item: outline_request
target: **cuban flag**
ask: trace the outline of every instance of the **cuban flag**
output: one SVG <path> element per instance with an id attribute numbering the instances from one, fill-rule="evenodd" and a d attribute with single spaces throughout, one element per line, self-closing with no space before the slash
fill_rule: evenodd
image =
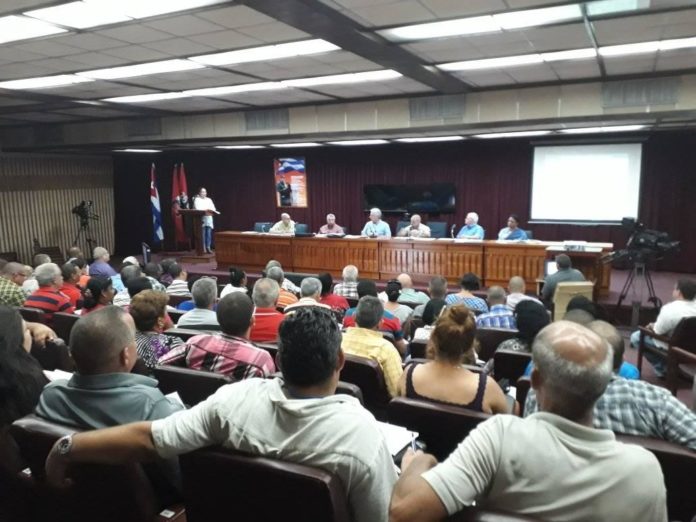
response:
<path id="1" fill-rule="evenodd" d="M 305 158 L 280 158 L 278 161 L 279 165 L 277 166 L 276 170 L 278 174 L 290 174 L 294 172 L 304 174 L 305 172 Z"/>
<path id="2" fill-rule="evenodd" d="M 159 194 L 158 192 L 155 174 L 155 166 L 153 162 L 151 169 L 150 197 L 153 226 L 153 237 L 152 239 L 153 243 L 157 244 L 162 242 L 164 238 Z"/>

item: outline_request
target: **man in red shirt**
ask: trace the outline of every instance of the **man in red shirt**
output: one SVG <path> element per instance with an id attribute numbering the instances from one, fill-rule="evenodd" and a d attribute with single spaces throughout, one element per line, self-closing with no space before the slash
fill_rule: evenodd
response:
<path id="1" fill-rule="evenodd" d="M 76 309 L 82 308 L 83 300 L 82 291 L 78 284 L 81 277 L 81 271 L 79 267 L 71 262 L 66 262 L 61 268 L 63 283 L 59 291 L 68 297 L 72 306 Z"/>
<path id="2" fill-rule="evenodd" d="M 318 275 L 318 277 L 322 284 L 321 297 L 319 301 L 321 303 L 330 306 L 332 310 L 344 313 L 349 308 L 349 304 L 345 297 L 332 293 L 333 280 L 330 273 L 322 273 Z"/>
<path id="3" fill-rule="evenodd" d="M 250 335 L 250 339 L 255 342 L 275 342 L 278 337 L 278 332 L 280 324 L 285 317 L 283 313 L 277 311 L 276 306 L 279 294 L 280 288 L 276 281 L 268 278 L 262 278 L 257 280 L 253 288 L 252 294 L 252 298 L 255 308 L 253 314 L 254 322 L 251 329 Z"/>
<path id="4" fill-rule="evenodd" d="M 63 277 L 60 268 L 54 263 L 44 263 L 35 269 L 34 274 L 39 288 L 26 299 L 24 306 L 27 307 L 40 309 L 45 312 L 46 324 L 51 326 L 54 312 L 74 313 L 74 307 L 70 304 L 70 299 L 59 291 L 63 284 Z"/>

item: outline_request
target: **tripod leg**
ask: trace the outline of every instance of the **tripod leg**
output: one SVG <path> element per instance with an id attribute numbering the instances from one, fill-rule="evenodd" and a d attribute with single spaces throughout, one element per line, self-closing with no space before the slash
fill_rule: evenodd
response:
<path id="1" fill-rule="evenodd" d="M 651 302 L 656 309 L 660 309 L 662 306 L 662 301 L 657 297 L 652 279 L 651 274 L 647 267 L 646 267 L 644 272 L 644 276 L 648 290 L 649 296 L 647 301 Z"/>
<path id="2" fill-rule="evenodd" d="M 618 310 L 627 296 L 630 289 L 633 283 L 635 277 L 636 271 L 636 267 L 633 267 L 630 273 L 625 282 L 616 305 L 616 309 Z"/>

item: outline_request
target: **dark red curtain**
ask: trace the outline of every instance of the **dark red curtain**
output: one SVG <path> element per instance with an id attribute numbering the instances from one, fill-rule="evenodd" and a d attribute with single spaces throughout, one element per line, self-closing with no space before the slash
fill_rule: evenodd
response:
<path id="1" fill-rule="evenodd" d="M 569 239 L 612 242 L 619 248 L 626 244 L 627 234 L 618 226 L 534 225 L 523 222 L 529 215 L 533 145 L 523 140 L 493 141 L 471 141 L 436 144 L 394 144 L 385 146 L 286 150 L 208 151 L 159 154 L 156 161 L 159 172 L 168 172 L 175 163 L 185 162 L 192 194 L 204 185 L 223 215 L 216 218 L 216 228 L 224 230 L 249 230 L 255 221 L 276 221 L 283 210 L 276 208 L 273 175 L 273 158 L 305 156 L 309 190 L 309 208 L 288 210 L 293 219 L 315 230 L 324 223 L 326 212 L 336 213 L 338 223 L 348 226 L 351 233 L 359 232 L 367 218 L 362 199 L 363 185 L 450 182 L 457 186 L 456 213 L 424 216 L 424 221 L 437 220 L 461 226 L 468 211 L 477 211 L 488 237 L 494 238 L 510 213 L 521 215 L 524 228 L 532 230 L 536 239 L 558 240 Z M 660 133 L 652 136 L 644 143 L 640 217 L 648 227 L 668 232 L 675 239 L 682 241 L 682 251 L 659 264 L 662 269 L 696 273 L 696 216 L 692 208 L 696 195 L 696 133 Z M 115 159 L 116 234 L 118 254 L 131 254 L 139 249 L 144 223 L 149 223 L 148 180 L 150 158 L 117 155 Z M 166 207 L 163 211 L 166 245 L 171 245 L 173 230 Z M 167 178 L 160 181 L 161 192 L 168 194 Z M 398 216 L 386 216 L 393 226 Z"/>

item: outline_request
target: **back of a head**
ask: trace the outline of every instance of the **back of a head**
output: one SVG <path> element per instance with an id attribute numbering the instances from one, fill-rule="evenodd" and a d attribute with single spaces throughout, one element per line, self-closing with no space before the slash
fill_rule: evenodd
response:
<path id="1" fill-rule="evenodd" d="M 378 294 L 376 285 L 374 281 L 370 280 L 361 280 L 357 285 L 357 293 L 359 298 L 366 296 L 372 296 L 377 297 Z"/>
<path id="2" fill-rule="evenodd" d="M 518 337 L 523 340 L 531 343 L 539 332 L 550 323 L 550 318 L 546 309 L 542 304 L 530 299 L 524 299 L 517 304 L 514 311 L 517 327 L 519 332 Z"/>
<path id="3" fill-rule="evenodd" d="M 598 315 L 597 307 L 594 302 L 587 297 L 583 295 L 574 295 L 568 302 L 566 309 L 566 312 L 576 310 L 583 310 L 593 317 L 593 319 L 596 319 Z"/>
<path id="4" fill-rule="evenodd" d="M 252 300 L 254 305 L 259 308 L 275 308 L 279 295 L 280 287 L 278 283 L 270 278 L 259 278 L 254 285 L 252 293 Z"/>
<path id="5" fill-rule="evenodd" d="M 302 280 L 300 287 L 301 297 L 310 297 L 319 296 L 321 293 L 322 286 L 321 282 L 318 278 L 314 277 L 307 277 Z"/>
<path id="6" fill-rule="evenodd" d="M 460 286 L 464 289 L 468 291 L 474 291 L 480 289 L 480 280 L 476 274 L 470 273 L 465 273 L 462 277 L 460 281 Z"/>
<path id="7" fill-rule="evenodd" d="M 505 291 L 502 287 L 498 286 L 491 286 L 488 290 L 487 296 L 488 300 L 488 304 L 491 306 L 498 304 L 504 304 L 506 299 L 506 295 Z"/>
<path id="8" fill-rule="evenodd" d="M 217 281 L 209 277 L 201 277 L 192 284 L 192 297 L 196 307 L 199 308 L 206 309 L 210 307 L 214 304 L 217 297 Z"/>
<path id="9" fill-rule="evenodd" d="M 84 258 L 84 255 L 80 247 L 75 246 L 68 248 L 68 258 Z"/>
<path id="10" fill-rule="evenodd" d="M 37 254 L 33 257 L 32 267 L 36 268 L 41 265 L 49 263 L 53 262 L 52 261 L 49 255 L 41 253 Z"/>
<path id="11" fill-rule="evenodd" d="M 456 305 L 445 308 L 436 321 L 434 329 L 431 333 L 430 341 L 435 358 L 447 361 L 454 364 L 459 364 L 464 356 L 472 351 L 476 332 L 476 326 L 475 315 L 465 305 Z"/>
<path id="12" fill-rule="evenodd" d="M 525 280 L 520 276 L 514 276 L 509 280 L 508 286 L 510 293 L 524 293 L 526 285 Z"/>
<path id="13" fill-rule="evenodd" d="M 358 272 L 359 274 L 358 268 L 354 265 L 346 265 L 343 269 L 342 274 L 342 278 L 344 282 L 356 282 L 358 277 Z"/>
<path id="14" fill-rule="evenodd" d="M 102 276 L 93 276 L 88 281 L 85 290 L 84 308 L 88 310 L 95 307 L 98 304 L 101 297 L 113 284 L 110 278 Z"/>
<path id="15" fill-rule="evenodd" d="M 172 264 L 176 262 L 175 259 L 171 258 L 165 258 L 160 262 L 163 272 L 168 274 L 168 270 L 171 265 Z"/>
<path id="16" fill-rule="evenodd" d="M 446 279 L 442 276 L 434 276 L 429 283 L 429 289 L 430 297 L 434 299 L 439 298 L 444 299 L 447 293 L 447 289 L 448 283 Z"/>
<path id="17" fill-rule="evenodd" d="M 70 351 L 75 361 L 79 373 L 85 375 L 98 374 L 113 367 L 123 349 L 134 341 L 134 334 L 131 328 L 125 321 L 126 312 L 115 306 L 109 306 L 84 316 L 79 319 L 72 328 L 70 338 Z"/>
<path id="18" fill-rule="evenodd" d="M 177 278 L 178 277 L 182 274 L 183 270 L 183 269 L 177 262 L 173 263 L 169 266 L 168 271 L 169 275 L 173 278 Z"/>
<path id="19" fill-rule="evenodd" d="M 244 335 L 251 325 L 252 316 L 254 307 L 252 301 L 245 293 L 239 292 L 232 292 L 221 299 L 218 304 L 216 314 L 222 331 L 226 334 L 236 336 L 240 336 Z"/>
<path id="20" fill-rule="evenodd" d="M 274 267 L 277 267 L 282 269 L 282 266 L 280 262 L 276 260 L 272 259 L 267 262 L 264 272 L 267 274 L 270 269 Z"/>
<path id="21" fill-rule="evenodd" d="M 278 362 L 286 383 L 292 386 L 305 387 L 320 385 L 326 382 L 337 371 L 341 341 L 341 335 L 340 330 L 330 311 L 317 307 L 301 307 L 287 315 L 280 325 L 278 345 Z"/>
<path id="22" fill-rule="evenodd" d="M 63 278 L 66 282 L 70 280 L 75 274 L 79 270 L 77 266 L 72 263 L 68 262 L 61 266 L 61 273 Z"/>
<path id="23" fill-rule="evenodd" d="M 608 322 L 600 320 L 595 320 L 588 324 L 586 327 L 607 341 L 611 347 L 613 352 L 613 371 L 618 372 L 623 362 L 623 356 L 625 348 L 624 339 L 618 330 Z"/>
<path id="24" fill-rule="evenodd" d="M 395 280 L 390 280 L 386 286 L 386 294 L 389 302 L 396 302 L 401 294 L 402 285 L 399 281 Z"/>
<path id="25" fill-rule="evenodd" d="M 321 293 L 322 296 L 328 295 L 331 291 L 333 283 L 333 279 L 330 273 L 325 272 L 318 275 L 318 279 L 320 280 L 322 286 Z"/>
<path id="26" fill-rule="evenodd" d="M 24 265 L 16 262 L 7 262 L 2 268 L 1 273 L 4 277 L 9 278 L 17 274 L 20 274 L 24 272 Z"/>
<path id="27" fill-rule="evenodd" d="M 571 322 L 585 326 L 591 322 L 595 320 L 594 316 L 584 310 L 580 309 L 575 309 L 573 310 L 567 311 L 563 318 L 563 320 Z"/>
<path id="28" fill-rule="evenodd" d="M 34 271 L 34 275 L 39 286 L 41 287 L 53 285 L 56 277 L 62 273 L 58 265 L 49 262 L 38 266 Z"/>
<path id="29" fill-rule="evenodd" d="M 543 393 L 546 398 L 546 407 L 541 403 L 542 408 L 547 409 L 572 421 L 583 419 L 593 407 L 595 402 L 604 392 L 612 375 L 612 350 L 606 341 L 585 327 L 568 321 L 558 321 L 546 327 L 537 335 L 533 344 L 533 358 L 534 366 L 539 373 L 541 382 L 539 394 Z"/>
<path id="30" fill-rule="evenodd" d="M 241 287 L 243 282 L 246 277 L 245 273 L 242 269 L 235 267 L 230 267 L 229 272 L 230 284 L 235 287 Z"/>
<path id="31" fill-rule="evenodd" d="M 384 308 L 380 300 L 375 296 L 367 295 L 360 298 L 357 307 L 355 315 L 355 320 L 358 327 L 369 329 L 372 329 L 377 327 L 381 320 L 384 312 Z"/>
<path id="32" fill-rule="evenodd" d="M 158 280 L 161 277 L 163 269 L 159 263 L 150 262 L 145 265 L 144 270 L 145 275 L 152 277 Z"/>
<path id="33" fill-rule="evenodd" d="M 94 248 L 93 253 L 93 258 L 96 260 L 108 255 L 109 253 L 107 249 L 103 247 L 99 246 L 98 246 Z"/>
<path id="34" fill-rule="evenodd" d="M 425 325 L 430 325 L 434 324 L 437 319 L 442 311 L 442 310 L 446 305 L 446 301 L 442 298 L 431 298 L 426 304 L 422 315 L 422 319 Z"/>
<path id="35" fill-rule="evenodd" d="M 120 272 L 122 282 L 124 286 L 128 287 L 129 283 L 135 279 L 143 276 L 140 266 L 134 265 L 127 265 L 122 268 Z"/>
<path id="36" fill-rule="evenodd" d="M 78 258 L 70 258 L 69 262 L 70 262 L 76 266 L 81 270 L 84 269 L 87 264 L 85 259 L 81 257 L 76 257 Z"/>
<path id="37" fill-rule="evenodd" d="M 152 290 L 152 284 L 150 280 L 146 277 L 142 275 L 129 280 L 125 284 L 127 288 L 129 296 L 132 298 L 134 297 L 143 291 L 148 290 Z"/>
<path id="38" fill-rule="evenodd" d="M 405 273 L 401 273 L 397 278 L 403 289 L 404 288 L 412 288 L 413 284 L 412 280 L 409 274 Z"/>
<path id="39" fill-rule="evenodd" d="M 564 254 L 558 254 L 555 259 L 558 269 L 561 270 L 568 269 L 572 267 L 572 263 L 571 259 L 568 255 Z"/>
<path id="40" fill-rule="evenodd" d="M 685 300 L 694 300 L 696 297 L 696 281 L 692 279 L 684 278 L 680 278 L 677 282 L 676 286 L 679 291 L 682 295 Z"/>
<path id="41" fill-rule="evenodd" d="M 166 306 L 169 298 L 166 293 L 153 290 L 143 290 L 132 298 L 129 310 L 131 315 L 134 319 L 137 330 L 142 332 L 154 330 L 158 320 L 164 316 L 166 312 Z"/>
<path id="42" fill-rule="evenodd" d="M 282 285 L 284 278 L 284 273 L 282 269 L 278 266 L 274 266 L 266 270 L 266 277 L 271 279 L 275 281 L 280 285 Z"/>

